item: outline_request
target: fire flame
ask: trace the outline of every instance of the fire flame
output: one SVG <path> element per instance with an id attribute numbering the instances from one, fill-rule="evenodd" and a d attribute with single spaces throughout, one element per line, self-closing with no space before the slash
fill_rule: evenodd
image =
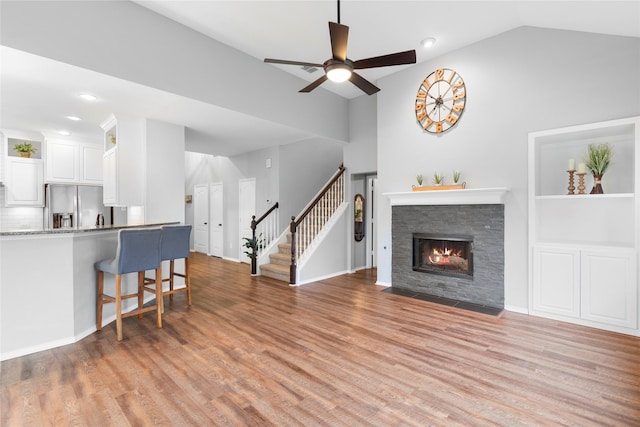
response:
<path id="1" fill-rule="evenodd" d="M 454 251 L 450 248 L 439 249 L 437 248 L 433 248 L 432 253 L 427 256 L 431 264 L 439 265 L 443 265 L 450 264 L 450 257 L 454 257 L 459 258 L 462 254 L 462 250 Z"/>

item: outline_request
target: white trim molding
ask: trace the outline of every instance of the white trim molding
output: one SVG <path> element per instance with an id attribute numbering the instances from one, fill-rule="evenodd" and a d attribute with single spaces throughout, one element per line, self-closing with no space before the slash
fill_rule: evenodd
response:
<path id="1" fill-rule="evenodd" d="M 415 191 L 408 192 L 382 193 L 389 198 L 392 206 L 438 205 L 460 205 L 483 204 L 504 204 L 504 198 L 509 189 L 505 187 L 498 187 L 494 188 L 463 189 L 455 190 Z"/>

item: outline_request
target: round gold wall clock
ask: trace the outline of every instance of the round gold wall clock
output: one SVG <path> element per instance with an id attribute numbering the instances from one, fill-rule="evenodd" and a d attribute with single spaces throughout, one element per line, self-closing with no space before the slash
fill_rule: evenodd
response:
<path id="1" fill-rule="evenodd" d="M 417 93 L 415 103 L 416 118 L 420 126 L 425 130 L 432 133 L 442 133 L 452 128 L 460 118 L 464 110 L 466 101 L 466 87 L 463 79 L 456 71 L 445 68 L 441 68 L 434 71 L 423 80 Z"/>

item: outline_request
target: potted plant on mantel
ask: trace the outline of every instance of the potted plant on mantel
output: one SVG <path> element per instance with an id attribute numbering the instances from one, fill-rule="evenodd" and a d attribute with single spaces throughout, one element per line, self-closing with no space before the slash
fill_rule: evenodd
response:
<path id="1" fill-rule="evenodd" d="M 25 141 L 21 142 L 23 143 L 15 144 L 13 148 L 22 157 L 26 158 L 30 158 L 32 153 L 35 153 L 37 150 L 32 144 Z"/>

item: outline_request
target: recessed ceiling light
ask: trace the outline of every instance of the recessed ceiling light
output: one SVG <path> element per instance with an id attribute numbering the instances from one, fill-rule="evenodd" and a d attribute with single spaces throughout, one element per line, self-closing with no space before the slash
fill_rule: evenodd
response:
<path id="1" fill-rule="evenodd" d="M 70 136 L 71 134 L 71 132 L 66 130 L 62 130 L 58 131 L 58 134 L 65 136 Z"/>
<path id="2" fill-rule="evenodd" d="M 434 45 L 436 41 L 436 39 L 432 37 L 429 37 L 424 39 L 420 42 L 421 44 L 424 48 L 428 48 Z"/>
<path id="3" fill-rule="evenodd" d="M 96 101 L 97 99 L 97 97 L 91 94 L 85 93 L 78 96 L 81 96 L 79 97 L 87 101 Z"/>
<path id="4" fill-rule="evenodd" d="M 66 116 L 67 119 L 74 121 L 80 121 L 81 119 L 81 118 L 76 116 L 70 115 L 71 116 Z"/>

